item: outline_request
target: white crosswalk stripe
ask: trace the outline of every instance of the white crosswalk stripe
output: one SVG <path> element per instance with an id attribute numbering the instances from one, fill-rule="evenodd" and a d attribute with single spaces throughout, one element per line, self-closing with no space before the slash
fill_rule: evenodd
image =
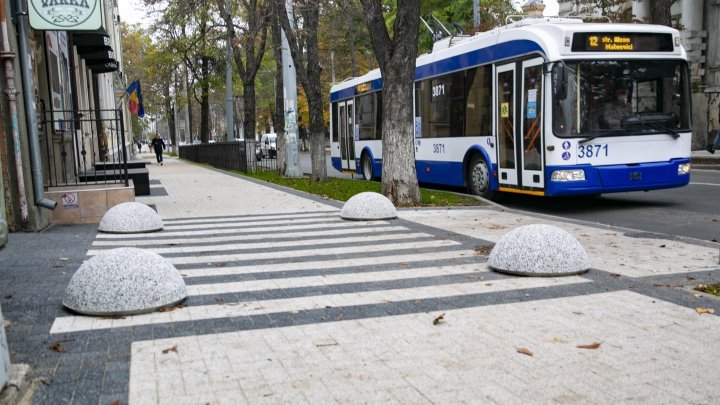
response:
<path id="1" fill-rule="evenodd" d="M 403 285 L 411 280 L 434 279 L 445 277 L 465 277 L 481 280 L 488 270 L 482 259 L 471 249 L 463 248 L 460 242 L 437 237 L 427 232 L 419 232 L 389 221 L 342 221 L 333 213 L 309 213 L 278 216 L 285 224 L 255 216 L 167 221 L 165 230 L 157 233 L 127 235 L 99 234 L 87 256 L 98 255 L 112 247 L 135 246 L 163 255 L 176 266 L 189 283 L 187 291 L 190 298 L 186 307 L 167 312 L 158 312 L 115 319 L 79 316 L 67 316 L 56 319 L 50 333 L 57 333 L 145 325 L 186 320 L 196 321 L 285 311 L 293 313 L 321 308 L 385 303 L 400 300 L 417 300 L 514 289 L 520 286 L 533 287 L 550 285 L 558 281 L 540 280 L 508 280 L 489 284 L 452 281 L 429 282 L 421 286 Z M 333 286 L 373 284 L 371 287 L 355 291 L 315 295 L 306 291 L 301 296 L 288 298 L 279 292 L 274 299 L 272 292 Z M 192 298 L 253 293 L 271 293 L 269 299 L 227 302 L 221 297 L 216 304 L 192 304 Z M 242 277 L 248 275 L 250 280 L 219 280 L 218 277 Z M 272 224 L 259 230 L 244 228 L 250 225 Z M 198 283 L 191 281 L 200 277 L 209 278 Z M 396 283 L 384 288 L 382 283 Z M 561 282 L 578 282 L 571 278 Z M 240 229 L 229 235 L 233 227 Z"/>

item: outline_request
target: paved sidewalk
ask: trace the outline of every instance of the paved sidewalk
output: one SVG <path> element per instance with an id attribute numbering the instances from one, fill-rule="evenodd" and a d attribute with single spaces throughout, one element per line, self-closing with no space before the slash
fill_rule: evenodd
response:
<path id="1" fill-rule="evenodd" d="M 688 289 L 699 283 L 720 281 L 717 244 L 701 241 L 636 237 L 638 232 L 536 215 L 525 215 L 498 207 L 399 210 L 399 220 L 349 222 L 339 219 L 340 203 L 256 182 L 166 157 L 164 166 L 150 166 L 151 196 L 136 199 L 155 207 L 166 225 L 161 233 L 133 235 L 98 234 L 95 226 L 59 226 L 38 234 L 12 234 L 8 246 L 0 251 L 0 296 L 13 363 L 30 363 L 35 381 L 33 403 L 122 404 L 351 403 L 718 403 L 720 320 L 720 300 Z M 60 307 L 67 282 L 82 261 L 104 250 L 124 246 L 138 246 L 169 258 L 185 278 L 190 298 L 175 310 L 114 319 L 77 316 Z M 573 234 L 588 251 L 593 268 L 583 275 L 557 278 L 512 277 L 491 271 L 486 265 L 488 249 L 511 228 L 530 223 L 554 224 Z M 715 309 L 715 315 L 698 313 L 697 308 Z"/>

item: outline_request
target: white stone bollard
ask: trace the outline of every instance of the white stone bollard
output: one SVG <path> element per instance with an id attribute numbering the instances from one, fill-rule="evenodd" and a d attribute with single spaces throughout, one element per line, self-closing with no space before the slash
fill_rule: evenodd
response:
<path id="1" fill-rule="evenodd" d="M 382 194 L 373 192 L 362 192 L 350 198 L 344 205 L 340 214 L 341 218 L 348 220 L 385 220 L 397 218 L 397 213 L 396 209 L 390 200 Z"/>
<path id="2" fill-rule="evenodd" d="M 175 305 L 187 297 L 185 282 L 175 267 L 166 259 L 159 255 L 142 249 L 125 247 L 105 251 L 83 263 L 73 276 L 68 284 L 63 301 L 64 306 L 78 313 L 98 316 L 131 315 L 151 312 L 162 307 Z"/>
<path id="3" fill-rule="evenodd" d="M 106 233 L 120 233 L 120 234 L 156 232 L 162 230 L 164 226 L 162 220 L 157 212 L 147 205 L 136 202 L 126 202 L 117 205 L 108 210 L 101 220 L 98 231 Z"/>
<path id="4" fill-rule="evenodd" d="M 581 244 L 569 233 L 554 226 L 542 224 L 520 226 L 504 235 L 491 251 L 488 262 L 489 266 L 496 271 L 515 275 L 532 276 L 556 276 L 573 275 L 585 272 L 589 269 L 590 263 L 587 255 Z"/>

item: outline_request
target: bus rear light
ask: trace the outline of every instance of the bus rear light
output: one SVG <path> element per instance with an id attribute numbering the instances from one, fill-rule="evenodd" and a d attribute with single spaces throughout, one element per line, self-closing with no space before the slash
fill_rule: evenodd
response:
<path id="1" fill-rule="evenodd" d="M 552 172 L 551 177 L 551 181 L 560 182 L 582 181 L 586 181 L 584 170 L 580 169 L 574 169 L 570 170 L 557 170 Z"/>
<path id="2" fill-rule="evenodd" d="M 678 166 L 678 170 L 677 174 L 680 175 L 686 175 L 690 173 L 691 169 L 691 165 L 690 163 L 686 163 L 684 164 L 679 164 Z"/>

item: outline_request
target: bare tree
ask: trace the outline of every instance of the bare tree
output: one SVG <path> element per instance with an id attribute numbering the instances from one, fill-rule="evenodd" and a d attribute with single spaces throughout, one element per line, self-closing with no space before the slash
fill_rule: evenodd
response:
<path id="1" fill-rule="evenodd" d="M 265 4 L 256 0 L 239 0 L 243 10 L 243 25 L 235 24 L 234 18 L 235 12 L 230 6 L 233 2 L 227 2 L 223 0 L 216 0 L 220 14 L 226 26 L 232 44 L 233 56 L 236 68 L 243 83 L 243 96 L 245 104 L 244 119 L 244 131 L 245 139 L 255 139 L 256 113 L 255 90 L 255 79 L 265 52 L 268 27 L 268 9 Z"/>
<path id="2" fill-rule="evenodd" d="M 382 193 L 396 205 L 411 205 L 420 203 L 420 195 L 415 166 L 414 147 L 413 102 L 413 84 L 416 62 L 420 8 L 420 0 L 406 0 L 398 2 L 395 20 L 393 26 L 393 38 L 389 34 L 383 16 L 383 8 L 381 0 L 361 0 L 364 10 L 367 25 L 376 58 L 379 64 L 383 80 L 382 109 L 383 113 L 382 130 Z"/>
<path id="3" fill-rule="evenodd" d="M 327 180 L 327 174 L 325 152 L 325 135 L 324 131 L 321 84 L 321 69 L 319 61 L 318 42 L 318 30 L 320 10 L 320 0 L 294 0 L 295 23 L 296 29 L 291 29 L 284 0 L 275 0 L 282 26 L 288 40 L 290 50 L 298 77 L 307 97 L 309 113 L 309 124 L 312 173 L 311 177 L 313 182 L 323 182 Z"/>

